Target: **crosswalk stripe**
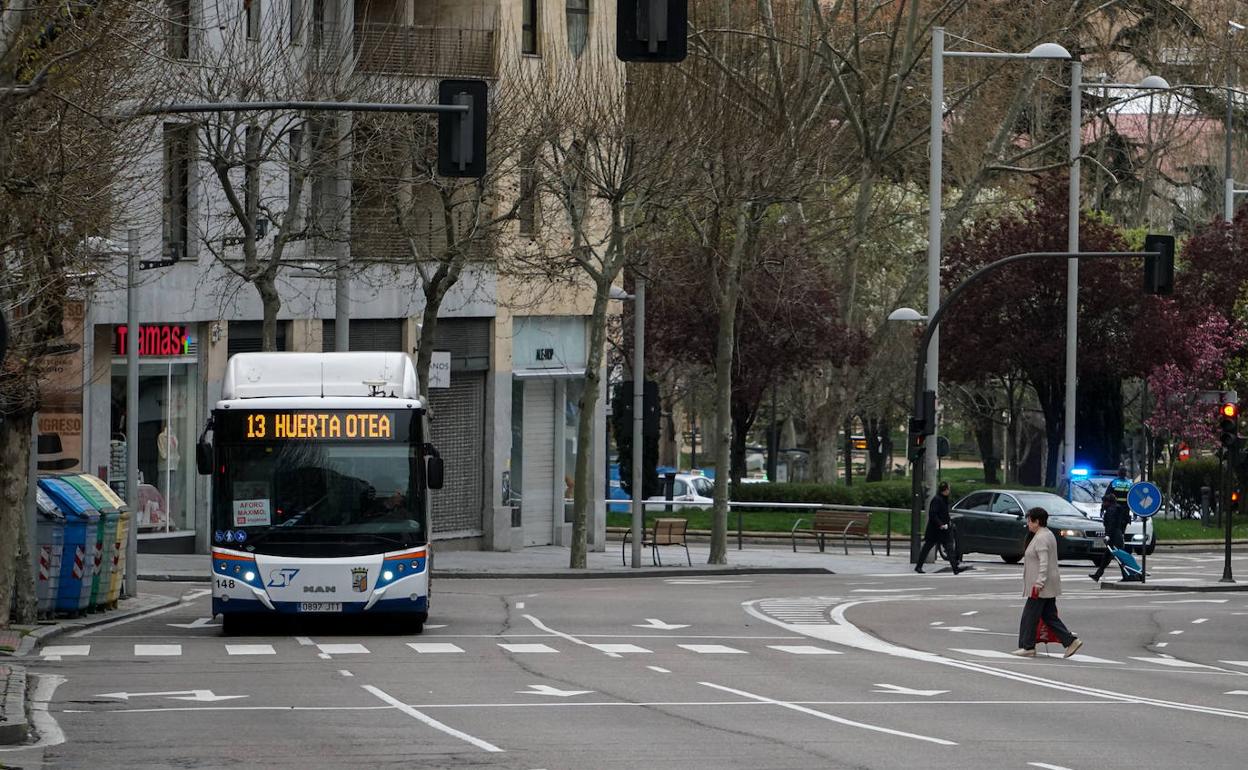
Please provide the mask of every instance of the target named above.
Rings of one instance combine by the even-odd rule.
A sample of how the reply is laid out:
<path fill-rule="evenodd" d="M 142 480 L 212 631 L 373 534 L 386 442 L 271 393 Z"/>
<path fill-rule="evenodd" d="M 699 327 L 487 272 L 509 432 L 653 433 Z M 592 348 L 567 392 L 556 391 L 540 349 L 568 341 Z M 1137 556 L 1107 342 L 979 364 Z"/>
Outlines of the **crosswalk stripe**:
<path fill-rule="evenodd" d="M 653 651 L 633 644 L 589 644 L 591 648 L 607 653 L 651 653 Z"/>
<path fill-rule="evenodd" d="M 815 646 L 799 645 L 768 645 L 769 648 L 788 653 L 802 655 L 836 655 L 843 654 L 842 652 L 825 648 Z"/>
<path fill-rule="evenodd" d="M 272 645 L 264 644 L 226 644 L 226 650 L 227 654 L 233 656 L 237 655 L 241 656 L 254 655 L 275 655 L 276 651 Z"/>
<path fill-rule="evenodd" d="M 506 651 L 516 653 L 555 653 L 559 651 L 544 644 L 511 644 L 501 643 L 497 645 Z"/>
<path fill-rule="evenodd" d="M 42 653 L 44 657 L 84 656 L 89 655 L 91 649 L 91 645 L 63 645 L 61 646 L 49 646 L 43 648 Z"/>
<path fill-rule="evenodd" d="M 679 644 L 678 647 L 700 654 L 748 654 L 745 650 L 729 647 L 724 645 L 706 644 Z"/>
<path fill-rule="evenodd" d="M 362 644 L 318 644 L 314 645 L 319 649 L 321 653 L 330 655 L 339 654 L 367 654 L 371 651 Z"/>
<path fill-rule="evenodd" d="M 1133 656 L 1131 660 L 1177 668 L 1213 668 L 1213 667 L 1180 659 L 1161 657 L 1137 657 Z"/>
<path fill-rule="evenodd" d="M 451 643 L 407 643 L 408 647 L 419 653 L 464 653 L 463 649 L 456 645 Z"/>
<path fill-rule="evenodd" d="M 134 644 L 134 654 L 136 657 L 149 656 L 180 656 L 182 653 L 182 645 L 178 644 Z"/>

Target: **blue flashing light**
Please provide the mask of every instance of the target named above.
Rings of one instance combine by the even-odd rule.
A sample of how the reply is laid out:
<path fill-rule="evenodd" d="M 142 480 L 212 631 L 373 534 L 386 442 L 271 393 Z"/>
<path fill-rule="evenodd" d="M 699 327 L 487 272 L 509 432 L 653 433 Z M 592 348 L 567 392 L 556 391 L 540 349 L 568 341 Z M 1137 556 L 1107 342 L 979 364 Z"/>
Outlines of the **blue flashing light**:
<path fill-rule="evenodd" d="M 1088 477 L 1090 472 L 1088 468 L 1072 468 L 1071 473 L 1071 477 Z"/>

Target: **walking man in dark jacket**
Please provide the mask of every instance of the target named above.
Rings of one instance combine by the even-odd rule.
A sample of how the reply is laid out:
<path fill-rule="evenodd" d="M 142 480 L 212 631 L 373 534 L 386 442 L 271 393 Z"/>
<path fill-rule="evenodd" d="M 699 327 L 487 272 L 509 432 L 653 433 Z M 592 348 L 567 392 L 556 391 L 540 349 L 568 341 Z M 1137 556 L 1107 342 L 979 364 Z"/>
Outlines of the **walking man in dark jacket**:
<path fill-rule="evenodd" d="M 1111 486 L 1106 491 L 1103 497 L 1101 511 L 1106 537 L 1113 548 L 1123 549 L 1125 545 L 1125 531 L 1130 519 L 1129 511 L 1118 500 L 1114 490 Z M 1107 549 L 1098 562 L 1096 572 L 1088 574 L 1095 582 L 1100 580 L 1109 564 L 1113 561 L 1112 553 Z"/>
<path fill-rule="evenodd" d="M 924 574 L 923 566 L 930 552 L 938 543 L 942 544 L 954 574 L 958 574 L 965 569 L 961 567 L 949 511 L 950 486 L 946 480 L 939 483 L 937 494 L 933 498 L 929 507 L 927 523 L 924 536 L 924 541 L 914 569 L 917 573 Z"/>

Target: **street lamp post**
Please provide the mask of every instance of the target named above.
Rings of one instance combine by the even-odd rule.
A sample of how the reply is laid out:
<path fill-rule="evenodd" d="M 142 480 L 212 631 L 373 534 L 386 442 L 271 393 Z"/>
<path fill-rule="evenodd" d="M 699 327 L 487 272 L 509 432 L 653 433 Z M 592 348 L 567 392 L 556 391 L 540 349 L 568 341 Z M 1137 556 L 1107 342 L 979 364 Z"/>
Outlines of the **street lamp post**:
<path fill-rule="evenodd" d="M 1072 57 L 1065 48 L 1055 43 L 1043 43 L 1024 53 L 965 51 L 945 51 L 945 29 L 937 26 L 933 31 L 930 119 L 929 126 L 929 200 L 927 268 L 928 317 L 933 317 L 940 306 L 940 273 L 942 210 L 943 114 L 943 61 L 945 57 L 955 58 L 1050 60 L 1068 60 Z M 938 381 L 939 341 L 937 330 L 933 329 L 926 361 L 925 388 L 936 393 Z M 930 438 L 932 450 L 924 452 L 924 470 L 923 475 L 925 495 L 935 489 L 938 466 L 938 458 L 935 449 L 936 437 L 933 433 Z M 911 546 L 911 562 L 916 561 L 918 552 L 918 543 L 913 532 Z"/>

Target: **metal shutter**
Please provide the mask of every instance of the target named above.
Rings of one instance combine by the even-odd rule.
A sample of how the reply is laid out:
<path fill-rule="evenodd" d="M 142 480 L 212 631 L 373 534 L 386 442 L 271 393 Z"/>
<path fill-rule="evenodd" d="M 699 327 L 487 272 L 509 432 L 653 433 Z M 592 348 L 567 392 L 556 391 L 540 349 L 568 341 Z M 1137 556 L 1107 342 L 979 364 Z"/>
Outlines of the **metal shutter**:
<path fill-rule="evenodd" d="M 263 340 L 263 323 L 259 321 L 230 321 L 228 329 L 228 339 L 227 350 L 228 356 L 246 352 L 261 352 Z M 280 320 L 277 325 L 277 333 L 276 342 L 277 350 L 282 351 L 286 350 L 286 334 L 288 323 Z"/>
<path fill-rule="evenodd" d="M 349 327 L 350 336 L 349 351 L 402 352 L 402 329 L 403 321 L 398 319 L 351 319 Z M 336 335 L 334 319 L 324 320 L 322 327 L 322 349 L 325 353 L 334 351 Z"/>
<path fill-rule="evenodd" d="M 491 318 L 471 318 L 469 319 L 439 319 L 434 336 L 434 350 L 450 351 L 452 371 L 481 370 L 488 370 L 490 362 Z"/>
<path fill-rule="evenodd" d="M 555 385 L 552 379 L 531 379 L 524 382 L 524 396 L 522 468 L 521 511 L 525 545 L 545 545 L 553 543 L 554 515 L 553 493 L 555 464 L 554 425 L 555 418 L 554 407 Z"/>
<path fill-rule="evenodd" d="M 443 488 L 432 493 L 433 528 L 435 535 L 452 532 L 478 534 L 482 531 L 485 384 L 485 373 L 466 372 L 453 375 L 450 388 L 433 390 L 430 398 L 433 415 L 431 432 L 433 442 L 444 459 L 447 471 Z"/>

